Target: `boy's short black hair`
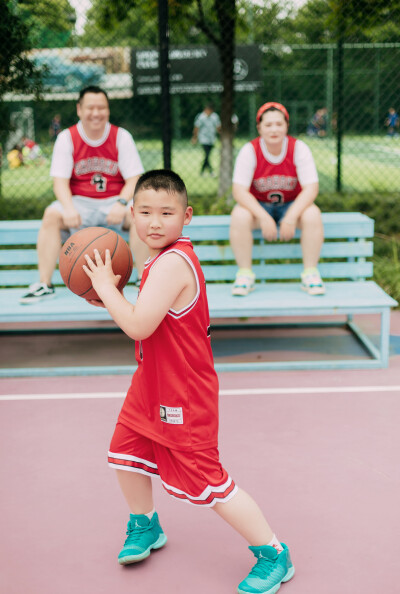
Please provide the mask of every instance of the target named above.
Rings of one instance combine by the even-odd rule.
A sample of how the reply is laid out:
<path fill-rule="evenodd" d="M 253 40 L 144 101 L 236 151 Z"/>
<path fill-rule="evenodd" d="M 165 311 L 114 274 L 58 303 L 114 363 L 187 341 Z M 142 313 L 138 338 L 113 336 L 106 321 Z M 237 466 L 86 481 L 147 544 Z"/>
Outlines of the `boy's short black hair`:
<path fill-rule="evenodd" d="M 185 209 L 188 205 L 188 200 L 186 187 L 181 177 L 173 171 L 168 169 L 159 169 L 146 172 L 140 176 L 136 185 L 134 193 L 134 198 L 140 190 L 152 189 L 156 191 L 163 190 L 169 193 L 178 193 L 182 198 L 182 203 Z"/>
<path fill-rule="evenodd" d="M 83 99 L 85 94 L 89 93 L 93 93 L 97 94 L 102 93 L 106 97 L 108 104 L 109 102 L 108 96 L 106 92 L 106 91 L 101 88 L 101 87 L 93 85 L 82 88 L 79 94 L 79 98 L 78 102 L 81 103 Z"/>

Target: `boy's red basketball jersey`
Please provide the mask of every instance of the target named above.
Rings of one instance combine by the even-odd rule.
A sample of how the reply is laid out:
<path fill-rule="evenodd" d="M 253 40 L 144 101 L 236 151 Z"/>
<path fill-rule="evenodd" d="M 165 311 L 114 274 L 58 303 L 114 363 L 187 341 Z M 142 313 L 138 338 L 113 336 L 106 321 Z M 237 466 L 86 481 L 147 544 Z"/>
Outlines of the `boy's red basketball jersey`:
<path fill-rule="evenodd" d="M 80 135 L 77 124 L 69 128 L 73 145 L 73 158 L 74 164 L 70 181 L 71 194 L 101 199 L 118 196 L 125 182 L 119 170 L 118 163 L 118 154 L 117 141 L 118 127 L 111 124 L 108 136 L 102 145 L 96 147 L 88 145 Z"/>
<path fill-rule="evenodd" d="M 162 322 L 150 337 L 141 341 L 137 341 L 135 346 L 138 365 L 118 420 L 125 425 L 161 444 L 173 449 L 190 450 L 198 450 L 218 446 L 218 380 L 214 367 L 210 339 L 209 313 L 204 276 L 190 240 L 182 237 L 166 248 L 152 260 L 146 263 L 141 286 L 145 283 L 151 270 L 161 258 L 173 252 L 180 254 L 190 265 L 196 279 L 197 293 L 192 302 L 181 311 L 169 310 Z"/>
<path fill-rule="evenodd" d="M 297 196 L 301 191 L 301 187 L 297 177 L 296 167 L 294 163 L 294 152 L 296 139 L 288 135 L 287 153 L 279 164 L 275 164 L 267 160 L 263 154 L 260 142 L 262 137 L 258 137 L 251 141 L 256 155 L 256 167 L 250 189 L 251 194 L 260 202 L 281 203 L 294 201 Z"/>

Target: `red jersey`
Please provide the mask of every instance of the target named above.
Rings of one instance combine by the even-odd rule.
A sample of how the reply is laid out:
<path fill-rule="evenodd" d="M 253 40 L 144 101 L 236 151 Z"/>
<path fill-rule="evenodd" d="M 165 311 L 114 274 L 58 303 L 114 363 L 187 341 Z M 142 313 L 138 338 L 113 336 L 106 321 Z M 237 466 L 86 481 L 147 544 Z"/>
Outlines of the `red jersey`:
<path fill-rule="evenodd" d="M 94 147 L 87 144 L 81 136 L 76 125 L 69 128 L 73 145 L 73 157 L 74 165 L 70 181 L 70 187 L 73 195 L 77 195 L 100 199 L 108 198 L 114 196 L 118 196 L 125 182 L 119 170 L 118 163 L 117 135 L 118 131 L 118 127 L 110 124 L 110 130 L 106 139 L 102 145 Z"/>
<path fill-rule="evenodd" d="M 258 137 L 251 141 L 256 155 L 256 167 L 250 188 L 250 192 L 259 202 L 281 203 L 294 201 L 301 190 L 301 186 L 298 180 L 296 168 L 294 161 L 295 138 L 288 136 L 287 150 L 281 162 L 277 164 L 268 161 L 263 154 L 260 142 L 262 137 Z"/>
<path fill-rule="evenodd" d="M 182 236 L 145 265 L 141 286 L 145 283 L 152 268 L 159 259 L 173 252 L 180 254 L 190 265 L 196 279 L 197 292 L 192 302 L 180 311 L 170 309 L 161 323 L 151 336 L 135 343 L 135 351 L 138 368 L 132 378 L 132 382 L 119 417 L 120 422 L 152 440 L 172 449 L 187 450 L 200 450 L 218 446 L 218 379 L 214 367 L 210 338 L 210 328 L 209 313 L 204 275 L 189 239 Z"/>

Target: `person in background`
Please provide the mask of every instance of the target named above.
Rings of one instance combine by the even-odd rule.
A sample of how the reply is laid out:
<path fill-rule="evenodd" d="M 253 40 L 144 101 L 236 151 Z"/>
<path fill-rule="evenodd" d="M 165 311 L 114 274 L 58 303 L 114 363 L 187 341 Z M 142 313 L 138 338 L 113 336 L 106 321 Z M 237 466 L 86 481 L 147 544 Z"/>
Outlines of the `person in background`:
<path fill-rule="evenodd" d="M 49 130 L 49 134 L 51 141 L 55 142 L 58 136 L 62 129 L 61 122 L 61 118 L 60 114 L 55 114 L 50 124 Z"/>
<path fill-rule="evenodd" d="M 308 126 L 307 131 L 307 135 L 312 137 L 315 136 L 322 138 L 326 136 L 327 132 L 327 123 L 328 111 L 326 107 L 318 109 L 312 118 Z"/>
<path fill-rule="evenodd" d="M 232 295 L 245 296 L 255 288 L 255 275 L 252 269 L 253 228 L 260 228 L 263 236 L 268 241 L 276 241 L 278 237 L 282 241 L 290 241 L 294 236 L 297 227 L 301 230 L 301 241 L 304 269 L 301 275 L 302 288 L 311 295 L 322 295 L 326 292 L 317 267 L 323 240 L 323 227 L 320 209 L 314 204 L 319 188 L 317 170 L 310 150 L 305 143 L 288 135 L 289 115 L 285 107 L 279 103 L 269 101 L 258 109 L 256 119 L 259 136 L 242 147 L 236 159 L 233 177 L 233 196 L 236 202 L 231 215 L 230 242 L 239 268 L 232 290 Z"/>
<path fill-rule="evenodd" d="M 390 107 L 387 116 L 385 120 L 385 125 L 387 128 L 387 135 L 391 137 L 393 137 L 397 135 L 397 131 L 399 127 L 399 116 L 395 109 L 392 107 Z"/>
<path fill-rule="evenodd" d="M 17 143 L 7 154 L 7 158 L 8 164 L 10 169 L 15 169 L 23 165 L 23 156 L 21 146 Z"/>
<path fill-rule="evenodd" d="M 52 276 L 55 269 L 63 235 L 68 234 L 89 226 L 104 226 L 116 230 L 129 229 L 129 239 L 140 278 L 148 254 L 147 247 L 138 239 L 130 212 L 133 195 L 137 179 L 144 170 L 139 154 L 131 134 L 126 130 L 109 123 L 110 112 L 107 93 L 98 86 L 91 86 L 81 90 L 77 107 L 78 123 L 60 133 L 54 146 L 50 173 L 56 198 L 45 210 L 38 236 L 37 248 L 38 252 L 39 281 L 30 286 L 28 292 L 20 298 L 20 304 L 31 304 L 43 299 L 54 297 L 55 291 L 52 281 Z"/>
<path fill-rule="evenodd" d="M 204 110 L 195 117 L 192 138 L 192 143 L 195 144 L 198 142 L 202 145 L 204 152 L 204 159 L 201 168 L 201 175 L 204 175 L 206 170 L 208 170 L 211 176 L 216 177 L 210 162 L 210 155 L 216 139 L 217 135 L 221 130 L 221 122 L 217 113 L 215 113 L 213 105 L 209 103 L 205 105 Z"/>

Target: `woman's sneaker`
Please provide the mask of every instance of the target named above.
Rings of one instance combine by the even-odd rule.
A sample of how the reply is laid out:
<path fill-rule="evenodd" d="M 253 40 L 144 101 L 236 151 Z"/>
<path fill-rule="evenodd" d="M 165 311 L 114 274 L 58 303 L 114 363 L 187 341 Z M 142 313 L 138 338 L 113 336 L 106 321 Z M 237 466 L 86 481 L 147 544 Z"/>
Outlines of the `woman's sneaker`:
<path fill-rule="evenodd" d="M 317 268 L 310 268 L 305 270 L 301 275 L 302 285 L 302 289 L 307 292 L 311 295 L 321 295 L 325 294 L 325 287 L 322 280 L 319 272 Z"/>
<path fill-rule="evenodd" d="M 250 546 L 249 548 L 257 559 L 257 563 L 252 569 L 247 577 L 238 585 L 238 594 L 275 594 L 279 589 L 282 582 L 287 582 L 294 576 L 295 570 L 290 558 L 288 547 L 282 542 L 283 551 L 279 554 L 273 546 L 262 546 L 256 547 Z"/>
<path fill-rule="evenodd" d="M 255 274 L 251 270 L 245 269 L 241 269 L 236 273 L 236 278 L 234 284 L 232 288 L 232 295 L 237 296 L 246 296 L 250 292 L 254 290 L 255 280 Z"/>
<path fill-rule="evenodd" d="M 118 556 L 118 562 L 123 565 L 138 562 L 148 557 L 152 549 L 158 549 L 164 546 L 167 542 L 167 538 L 160 525 L 157 513 L 155 511 L 150 521 L 146 515 L 138 515 L 130 514 L 130 519 L 127 526 L 127 537 L 123 547 Z"/>
<path fill-rule="evenodd" d="M 47 285 L 46 283 L 42 283 L 38 282 L 31 285 L 30 286 L 27 293 L 22 296 L 18 301 L 22 304 L 28 304 L 35 303 L 41 300 L 46 298 L 50 298 L 55 296 L 55 290 L 53 285 Z"/>

